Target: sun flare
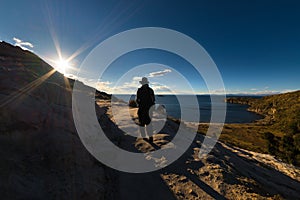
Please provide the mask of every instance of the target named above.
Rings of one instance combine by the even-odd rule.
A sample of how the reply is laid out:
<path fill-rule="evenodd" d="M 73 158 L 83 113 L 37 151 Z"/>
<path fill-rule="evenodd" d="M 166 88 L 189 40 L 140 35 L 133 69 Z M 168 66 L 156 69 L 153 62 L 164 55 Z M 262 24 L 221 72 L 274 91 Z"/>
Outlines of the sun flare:
<path fill-rule="evenodd" d="M 55 61 L 55 65 L 57 66 L 55 66 L 57 71 L 62 72 L 60 73 L 66 74 L 66 71 L 69 67 L 70 69 L 70 64 L 68 60 L 62 59 L 58 59 L 60 60 Z"/>

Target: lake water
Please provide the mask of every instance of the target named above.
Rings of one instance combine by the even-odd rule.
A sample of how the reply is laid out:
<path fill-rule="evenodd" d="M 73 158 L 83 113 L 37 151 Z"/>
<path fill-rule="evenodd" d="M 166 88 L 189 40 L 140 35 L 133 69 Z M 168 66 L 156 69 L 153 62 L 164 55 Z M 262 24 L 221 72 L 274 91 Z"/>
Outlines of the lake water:
<path fill-rule="evenodd" d="M 195 104 L 190 103 L 195 97 L 191 95 L 182 95 L 178 96 L 172 95 L 156 95 L 156 103 L 164 106 L 166 110 L 167 115 L 181 120 L 181 106 L 186 111 L 193 113 L 197 107 Z M 217 98 L 216 104 L 216 109 L 222 109 L 225 103 L 227 106 L 226 114 L 225 123 L 249 123 L 262 118 L 261 116 L 255 113 L 247 111 L 248 105 L 232 104 L 225 102 L 223 97 L 217 96 L 213 96 Z M 196 95 L 196 99 L 198 103 L 200 112 L 200 117 L 199 122 L 203 122 L 206 123 L 210 122 L 211 114 L 211 99 L 209 95 Z M 117 98 L 120 98 L 128 102 L 130 98 L 131 99 L 135 99 L 135 95 L 116 95 Z M 184 103 L 179 104 L 179 100 Z M 260 98 L 259 96 L 255 98 Z M 229 97 L 231 96 L 226 96 Z"/>

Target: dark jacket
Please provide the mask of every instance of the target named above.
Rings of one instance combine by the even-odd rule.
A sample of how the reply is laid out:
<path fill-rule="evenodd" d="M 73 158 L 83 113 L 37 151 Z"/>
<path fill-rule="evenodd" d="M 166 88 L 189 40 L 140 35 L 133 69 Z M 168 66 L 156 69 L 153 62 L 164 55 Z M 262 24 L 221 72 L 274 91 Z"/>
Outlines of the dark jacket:
<path fill-rule="evenodd" d="M 137 94 L 136 102 L 137 102 L 139 108 L 143 109 L 148 109 L 153 105 L 155 104 L 155 98 L 153 89 L 151 89 L 147 83 L 140 88 L 138 89 Z"/>

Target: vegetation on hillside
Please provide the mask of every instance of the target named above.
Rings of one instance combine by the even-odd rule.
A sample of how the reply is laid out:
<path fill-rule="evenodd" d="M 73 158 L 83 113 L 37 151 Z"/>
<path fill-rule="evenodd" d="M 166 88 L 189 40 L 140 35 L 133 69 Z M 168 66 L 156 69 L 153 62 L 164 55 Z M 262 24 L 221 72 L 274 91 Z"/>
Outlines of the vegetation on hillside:
<path fill-rule="evenodd" d="M 247 104 L 250 106 L 248 110 L 251 111 L 256 112 L 265 116 L 265 118 L 255 123 L 255 126 L 260 126 L 265 132 L 261 136 L 266 140 L 267 144 L 267 150 L 269 153 L 274 155 L 289 163 L 300 166 L 300 91 L 296 91 L 288 93 L 269 96 L 264 97 L 260 99 L 247 97 L 236 97 L 228 98 L 226 102 L 232 103 Z"/>

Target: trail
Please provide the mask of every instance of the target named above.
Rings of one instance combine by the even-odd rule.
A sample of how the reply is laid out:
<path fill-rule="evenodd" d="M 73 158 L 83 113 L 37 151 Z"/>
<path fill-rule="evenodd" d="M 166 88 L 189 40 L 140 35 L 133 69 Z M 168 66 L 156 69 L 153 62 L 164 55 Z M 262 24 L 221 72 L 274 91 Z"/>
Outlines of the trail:
<path fill-rule="evenodd" d="M 204 137 L 198 134 L 191 146 L 180 158 L 170 165 L 160 170 L 148 173 L 140 174 L 117 172 L 115 184 L 116 190 L 116 199 L 245 199 L 249 198 L 254 199 L 273 199 L 277 198 L 290 199 L 297 199 L 300 195 L 300 170 L 292 166 L 281 162 L 269 155 L 257 153 L 229 146 L 219 142 L 215 146 L 211 153 L 200 161 L 197 156 Z M 172 139 L 170 135 L 174 134 L 174 129 L 171 128 L 177 125 L 172 121 L 168 120 L 170 127 L 155 135 L 153 143 L 123 135 L 118 144 L 125 149 L 135 152 L 147 152 L 155 150 L 162 147 Z M 107 117 L 108 131 L 113 131 L 108 127 L 116 127 L 112 130 L 117 130 L 122 133 L 121 129 L 129 127 L 124 120 L 117 125 L 113 122 L 112 113 L 108 104 L 97 103 L 108 111 L 103 113 Z M 128 112 L 128 109 L 122 109 L 121 106 L 118 110 L 119 120 L 123 112 Z"/>

